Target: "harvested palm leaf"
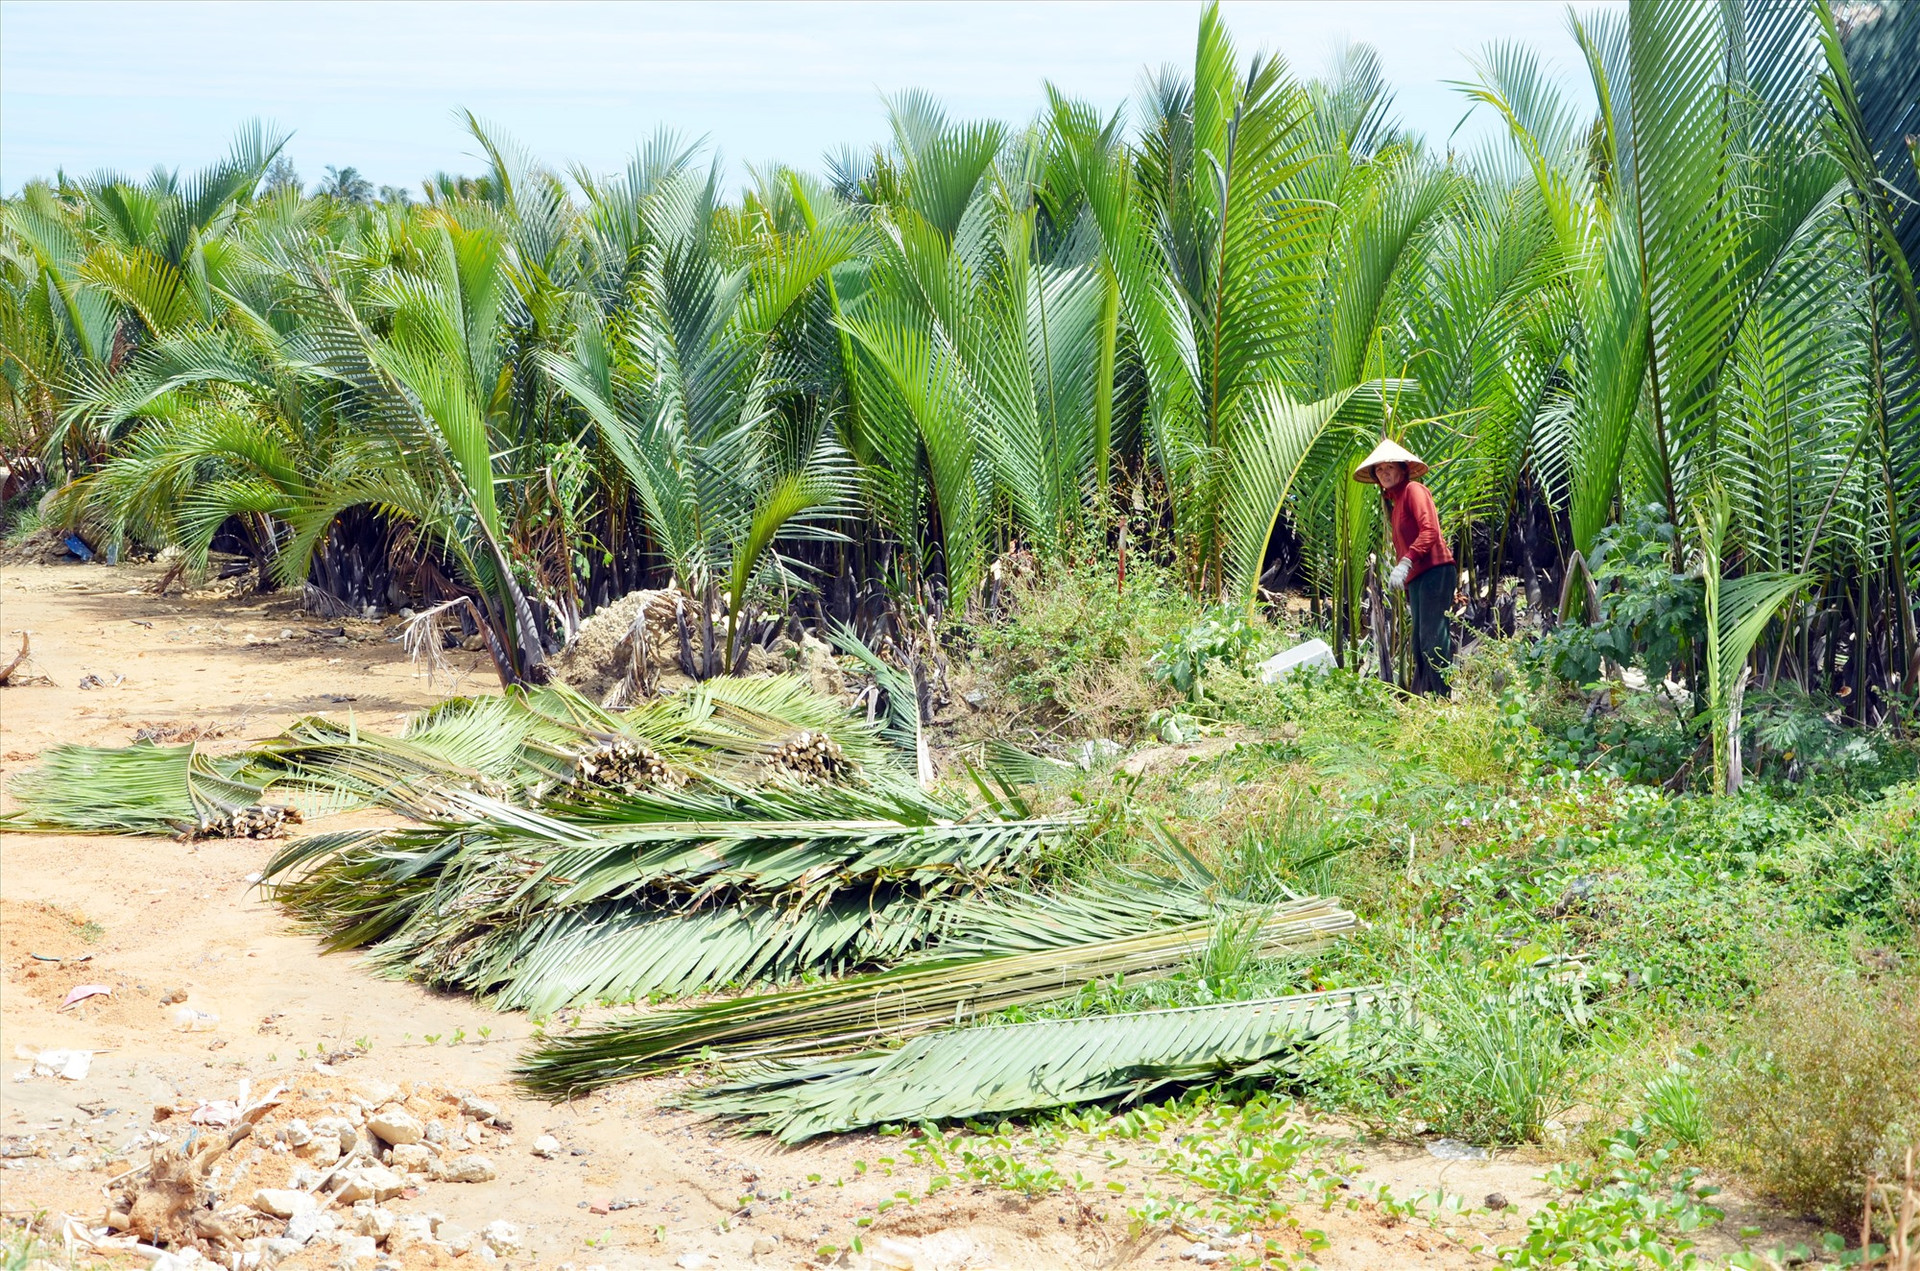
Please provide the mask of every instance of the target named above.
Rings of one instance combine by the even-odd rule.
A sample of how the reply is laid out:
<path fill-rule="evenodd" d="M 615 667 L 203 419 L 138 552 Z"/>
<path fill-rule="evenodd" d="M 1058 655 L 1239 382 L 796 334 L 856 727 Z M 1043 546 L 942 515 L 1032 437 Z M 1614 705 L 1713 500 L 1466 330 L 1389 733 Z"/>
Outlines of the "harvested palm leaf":
<path fill-rule="evenodd" d="M 900 967 L 817 985 L 621 1019 L 546 1042 L 519 1070 L 524 1082 L 555 1097 L 662 1070 L 694 1057 L 730 1062 L 823 1054 L 892 1039 L 1076 992 L 1088 982 L 1122 976 L 1135 983 L 1169 975 L 1206 948 L 1219 922 L 1245 923 L 1257 953 L 1267 958 L 1309 952 L 1358 924 L 1352 914 L 1321 898 L 1308 898 L 1273 907 L 1235 907 L 1222 919 L 1206 916 L 1212 907 L 1203 893 L 1158 880 L 1148 885 L 1116 886 L 958 902 L 948 911 L 950 928 L 972 933 L 966 944 L 978 949 L 982 933 L 975 919 L 995 910 L 986 940 L 999 938 L 1000 952 L 955 957 L 945 945 Z"/>
<path fill-rule="evenodd" d="M 17 809 L 0 820 L 0 829 L 49 832 L 167 834 L 184 837 L 276 837 L 300 817 L 293 809 L 261 804 L 265 784 L 251 777 L 246 756 L 216 758 L 200 751 L 195 744 L 165 746 L 143 741 L 122 749 L 66 745 L 46 751 L 38 765 L 12 783 Z"/>
<path fill-rule="evenodd" d="M 688 1105 L 721 1117 L 738 1119 L 787 1143 L 874 1125 L 1015 1114 L 1106 1100 L 1135 1101 L 1165 1087 L 1287 1071 L 1314 1045 L 1343 1032 L 1355 1016 L 1380 1004 L 1381 990 L 1365 988 L 1139 1013 L 952 1029 L 915 1038 L 896 1050 L 831 1060 L 766 1065 L 746 1077 L 688 1095 Z"/>
<path fill-rule="evenodd" d="M 1079 831 L 1081 818 L 1065 816 L 1016 821 L 969 820 L 925 797 L 844 786 L 724 787 L 711 782 L 700 788 L 595 795 L 542 812 L 470 795 L 460 802 L 463 819 L 425 828 L 316 836 L 288 847 L 266 869 L 279 898 L 329 933 L 337 947 L 377 944 L 376 959 L 398 972 L 477 992 L 501 992 L 507 1000 L 558 1004 L 586 995 L 625 1000 L 655 992 L 691 992 L 739 980 L 823 971 L 916 947 L 940 915 L 911 908 L 1027 877 L 1043 862 L 1046 847 Z M 548 940 L 572 950 L 563 963 L 545 955 Z"/>
<path fill-rule="evenodd" d="M 604 786 L 619 791 L 678 785 L 702 776 L 730 784 L 756 784 L 770 762 L 825 780 L 871 766 L 875 784 L 887 784 L 886 747 L 838 702 L 815 693 L 804 681 L 792 676 L 745 680 L 716 680 L 615 715 L 566 688 L 512 689 L 499 696 L 450 700 L 412 719 L 399 738 L 364 732 L 353 723 L 315 717 L 301 720 L 260 748 L 259 757 L 282 785 L 349 796 L 427 821 L 457 814 L 462 800 L 475 794 L 524 805 L 555 797 L 563 801 Z"/>

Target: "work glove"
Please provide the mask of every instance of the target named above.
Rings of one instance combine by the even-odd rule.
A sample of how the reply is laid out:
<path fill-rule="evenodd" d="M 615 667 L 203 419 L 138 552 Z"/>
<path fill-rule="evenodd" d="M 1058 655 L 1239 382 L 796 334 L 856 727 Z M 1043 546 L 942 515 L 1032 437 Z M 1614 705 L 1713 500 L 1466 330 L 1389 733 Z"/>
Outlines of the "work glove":
<path fill-rule="evenodd" d="M 1411 569 L 1411 561 L 1407 558 L 1401 558 L 1390 574 L 1387 580 L 1389 588 L 1397 590 L 1404 589 Z"/>

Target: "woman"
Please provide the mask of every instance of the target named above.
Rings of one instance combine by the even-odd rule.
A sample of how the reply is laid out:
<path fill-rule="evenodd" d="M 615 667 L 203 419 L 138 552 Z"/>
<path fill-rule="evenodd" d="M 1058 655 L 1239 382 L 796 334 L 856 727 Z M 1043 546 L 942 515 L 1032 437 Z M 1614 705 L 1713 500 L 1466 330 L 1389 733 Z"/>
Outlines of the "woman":
<path fill-rule="evenodd" d="M 1415 669 L 1412 689 L 1417 693 L 1450 694 L 1445 674 L 1451 660 L 1451 634 L 1447 616 L 1457 585 L 1457 566 L 1443 534 L 1431 494 L 1417 479 L 1429 469 L 1427 464 L 1392 440 L 1383 440 L 1355 471 L 1354 480 L 1379 486 L 1385 500 L 1397 562 L 1388 579 L 1389 587 L 1405 589 L 1411 612 Z"/>

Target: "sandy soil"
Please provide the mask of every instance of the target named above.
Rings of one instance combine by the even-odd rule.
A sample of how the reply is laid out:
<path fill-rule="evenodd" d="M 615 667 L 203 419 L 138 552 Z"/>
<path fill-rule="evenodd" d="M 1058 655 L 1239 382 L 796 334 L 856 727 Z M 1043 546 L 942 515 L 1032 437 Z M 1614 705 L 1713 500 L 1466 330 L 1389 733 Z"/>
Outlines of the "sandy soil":
<path fill-rule="evenodd" d="M 144 1161 L 156 1133 L 175 1141 L 195 1105 L 286 1084 L 315 1116 L 366 1088 L 388 1082 L 498 1168 L 489 1183 L 427 1182 L 387 1206 L 397 1214 L 436 1212 L 475 1231 L 496 1218 L 517 1223 L 524 1248 L 505 1263 L 624 1267 L 821 1265 L 820 1246 L 864 1246 L 845 1265 L 1099 1267 L 1176 1263 L 1192 1239 L 1162 1227 L 1130 1234 L 1126 1211 L 1152 1187 L 1178 1189 L 1137 1164 L 1091 1173 L 1094 1190 L 1033 1200 L 967 1183 L 926 1196 L 932 1170 L 905 1164 L 904 1140 L 863 1134 L 788 1151 L 660 1107 L 676 1081 L 639 1082 L 559 1107 L 522 1097 L 507 1077 L 532 1028 L 526 1018 L 371 975 L 352 954 L 327 954 L 252 887 L 273 843 L 0 835 L 0 1016 L 10 1077 L 43 1048 L 95 1049 L 84 1080 L 38 1077 L 0 1082 L 0 1206 L 12 1217 L 43 1211 L 101 1222 L 109 1180 Z M 0 645 L 11 651 L 26 630 L 44 683 L 0 689 L 0 747 L 8 774 L 57 741 L 125 744 L 142 728 L 208 730 L 216 747 L 266 737 L 303 713 L 349 713 L 380 729 L 447 693 L 416 675 L 378 624 L 314 620 L 285 597 L 150 594 L 154 567 L 7 566 L 0 580 Z M 1512 1207 L 1474 1220 L 1496 1239 L 1514 1237 L 1546 1195 L 1539 1161 L 1442 1162 L 1415 1146 L 1369 1148 L 1329 1132 L 1327 1161 L 1345 1158 L 1357 1191 L 1383 1181 L 1402 1197 L 1442 1187 L 1476 1204 L 1501 1192 Z M 1364 1206 L 1295 1209 L 1297 1221 L 1328 1236 L 1313 1262 L 1331 1268 L 1479 1266 L 1487 1260 L 1426 1222 L 1390 1223 Z M 462 691 L 488 691 L 493 677 L 483 655 L 454 654 Z M 496 1103 L 509 1127 L 468 1125 L 456 1102 L 467 1094 Z M 339 1256 L 314 1245 L 281 1265 L 322 1266 Z M 273 1152 L 254 1152 L 250 1185 L 272 1180 Z M 84 983 L 113 990 L 61 1010 L 66 993 Z M 551 1160 L 531 1152 L 536 1137 L 552 1134 L 563 1146 Z M 1270 1233 L 1292 1248 L 1302 1241 L 1283 1226 Z"/>

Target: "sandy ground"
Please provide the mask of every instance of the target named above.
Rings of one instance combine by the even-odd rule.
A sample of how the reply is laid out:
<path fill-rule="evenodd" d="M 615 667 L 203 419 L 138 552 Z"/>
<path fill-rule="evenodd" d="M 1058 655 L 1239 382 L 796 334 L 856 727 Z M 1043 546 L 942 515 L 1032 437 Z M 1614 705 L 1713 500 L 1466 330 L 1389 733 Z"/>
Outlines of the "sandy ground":
<path fill-rule="evenodd" d="M 1130 1232 L 1127 1208 L 1177 1184 L 1135 1163 L 1092 1172 L 1093 1190 L 1034 1199 L 967 1183 L 926 1195 L 934 1171 L 906 1163 L 905 1139 L 860 1134 L 788 1151 L 660 1107 L 676 1081 L 639 1082 L 558 1107 L 522 1097 L 507 1077 L 532 1028 L 526 1018 L 371 975 L 353 954 L 327 954 L 251 886 L 273 843 L 0 835 L 0 1025 L 9 1077 L 45 1048 L 96 1050 L 86 1078 L 0 1081 L 0 1206 L 12 1218 L 43 1212 L 101 1222 L 110 1180 L 145 1160 L 152 1136 L 191 1133 L 185 1114 L 199 1103 L 290 1084 L 316 1115 L 365 1088 L 390 1083 L 498 1168 L 488 1183 L 428 1182 L 387 1206 L 397 1214 L 436 1212 L 475 1231 L 496 1218 L 517 1224 L 523 1246 L 505 1265 L 650 1267 L 822 1265 L 821 1246 L 847 1251 L 841 1265 L 1096 1267 L 1175 1264 L 1192 1240 L 1163 1226 Z M 151 595 L 154 567 L 12 565 L 0 570 L 0 645 L 11 653 L 26 630 L 42 682 L 0 689 L 0 751 L 9 774 L 58 741 L 123 745 L 141 729 L 205 729 L 216 747 L 267 737 L 301 714 L 351 714 L 379 729 L 447 694 L 413 673 L 389 629 L 308 617 L 286 596 Z M 1417 1146 L 1367 1147 L 1329 1132 L 1326 1161 L 1344 1160 L 1354 1193 L 1383 1182 L 1403 1198 L 1442 1187 L 1476 1205 L 1500 1192 L 1512 1206 L 1473 1221 L 1494 1239 L 1514 1239 L 1547 1195 L 1538 1160 L 1438 1161 Z M 1328 1237 L 1312 1262 L 1330 1268 L 1480 1266 L 1471 1230 L 1455 1240 L 1424 1221 L 1390 1222 L 1367 1207 L 1298 1206 L 1293 1218 Z M 462 691 L 489 691 L 493 673 L 482 655 L 454 654 Z M 510 1127 L 468 1125 L 456 1106 L 461 1094 L 494 1102 Z M 319 1267 L 338 1257 L 311 1246 L 282 1265 Z M 60 1010 L 67 992 L 84 983 L 113 990 Z M 254 1151 L 252 1186 L 273 1171 L 273 1152 Z M 563 1145 L 550 1160 L 530 1150 L 542 1134 Z M 1269 1233 L 1293 1249 L 1303 1242 L 1284 1225 Z"/>

